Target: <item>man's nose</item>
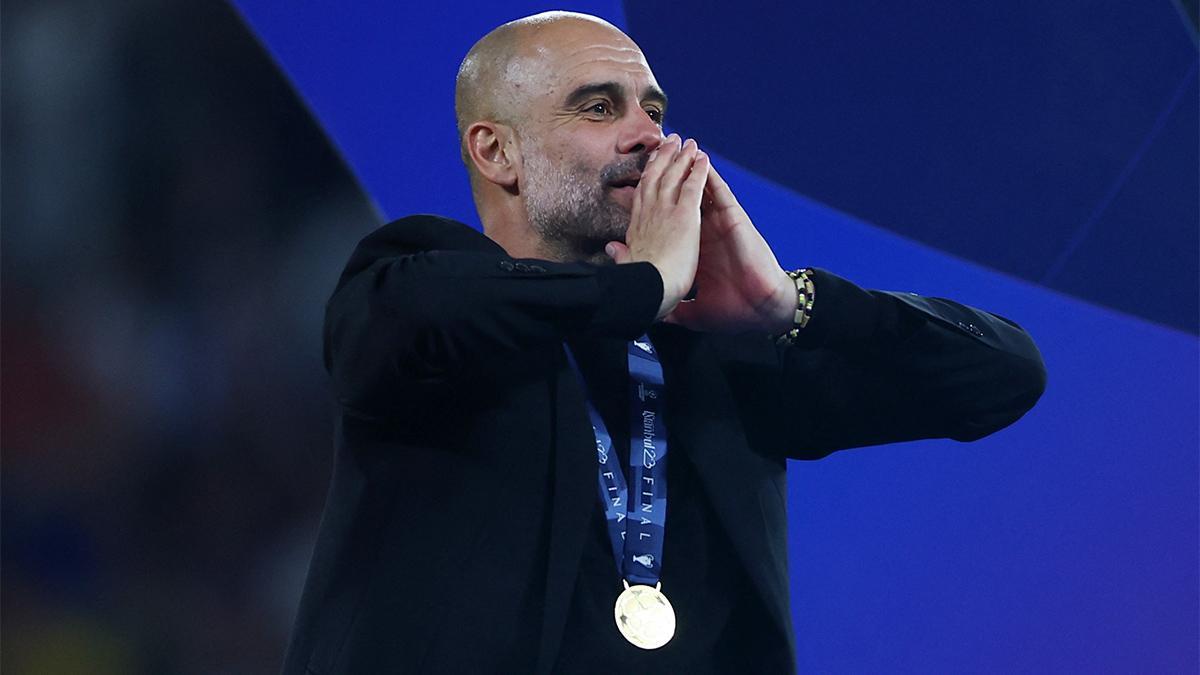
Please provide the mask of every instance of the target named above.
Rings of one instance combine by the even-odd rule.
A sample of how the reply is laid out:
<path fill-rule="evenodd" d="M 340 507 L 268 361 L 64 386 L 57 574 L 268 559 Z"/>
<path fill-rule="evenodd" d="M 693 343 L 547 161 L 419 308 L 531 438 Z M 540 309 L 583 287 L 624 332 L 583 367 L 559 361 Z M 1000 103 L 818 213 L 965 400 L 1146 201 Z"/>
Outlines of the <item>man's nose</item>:
<path fill-rule="evenodd" d="M 639 110 L 632 115 L 627 127 L 619 143 L 618 151 L 624 154 L 637 153 L 649 153 L 658 147 L 664 139 L 662 128 L 643 110 Z"/>

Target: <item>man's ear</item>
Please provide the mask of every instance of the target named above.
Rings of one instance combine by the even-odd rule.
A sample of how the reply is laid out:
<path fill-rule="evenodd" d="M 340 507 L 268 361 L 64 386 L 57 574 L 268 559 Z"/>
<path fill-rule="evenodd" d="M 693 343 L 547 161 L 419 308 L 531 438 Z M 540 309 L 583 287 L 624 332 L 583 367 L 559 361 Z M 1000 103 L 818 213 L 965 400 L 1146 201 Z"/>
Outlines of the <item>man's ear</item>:
<path fill-rule="evenodd" d="M 519 152 L 516 146 L 512 128 L 502 124 L 488 121 L 479 121 L 470 125 L 466 131 L 466 147 L 470 160 L 481 177 L 510 191 L 515 189 L 518 180 Z"/>

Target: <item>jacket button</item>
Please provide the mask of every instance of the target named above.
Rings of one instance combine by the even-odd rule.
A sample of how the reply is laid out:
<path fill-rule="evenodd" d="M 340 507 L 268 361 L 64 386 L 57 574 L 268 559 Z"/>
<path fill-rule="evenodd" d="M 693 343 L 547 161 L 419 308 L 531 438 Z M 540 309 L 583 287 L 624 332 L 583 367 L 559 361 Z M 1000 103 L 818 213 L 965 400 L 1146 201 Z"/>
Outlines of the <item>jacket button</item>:
<path fill-rule="evenodd" d="M 547 270 L 543 266 L 537 265 L 531 265 L 530 270 L 537 273 L 545 273 Z"/>
<path fill-rule="evenodd" d="M 514 266 L 512 262 L 506 261 L 500 261 L 499 266 L 503 271 L 510 272 L 514 270 Z"/>
<path fill-rule="evenodd" d="M 530 268 L 526 263 L 519 262 L 514 265 L 517 272 L 529 272 Z"/>

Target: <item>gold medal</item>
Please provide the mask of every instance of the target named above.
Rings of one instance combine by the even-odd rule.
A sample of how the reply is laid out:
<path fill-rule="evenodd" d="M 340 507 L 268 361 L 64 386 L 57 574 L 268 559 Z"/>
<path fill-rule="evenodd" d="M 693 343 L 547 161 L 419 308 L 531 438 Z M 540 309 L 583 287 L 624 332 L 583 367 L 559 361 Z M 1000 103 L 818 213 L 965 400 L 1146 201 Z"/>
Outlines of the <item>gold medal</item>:
<path fill-rule="evenodd" d="M 631 643 L 640 648 L 650 650 L 662 647 L 673 637 L 676 627 L 676 618 L 672 605 L 661 591 L 661 582 L 654 587 L 639 584 L 631 586 L 624 580 L 625 589 L 616 600 L 614 611 L 617 626 L 622 635 Z"/>

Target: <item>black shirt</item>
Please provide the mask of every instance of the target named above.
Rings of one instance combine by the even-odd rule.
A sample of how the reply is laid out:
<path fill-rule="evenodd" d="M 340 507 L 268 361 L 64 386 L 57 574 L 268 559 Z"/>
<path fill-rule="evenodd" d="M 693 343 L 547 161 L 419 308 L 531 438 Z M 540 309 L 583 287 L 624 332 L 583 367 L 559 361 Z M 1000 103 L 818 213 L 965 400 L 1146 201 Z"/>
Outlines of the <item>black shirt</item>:
<path fill-rule="evenodd" d="M 676 635 L 662 648 L 648 651 L 631 645 L 618 631 L 614 617 L 614 602 L 624 587 L 614 557 L 598 488 L 555 673 L 646 672 L 728 673 L 779 655 L 781 664 L 788 664 L 787 641 L 768 637 L 759 602 L 689 462 L 687 448 L 675 443 L 668 416 L 668 501 L 662 569 L 662 590 L 674 607 L 677 620 Z M 570 344 L 585 378 L 589 396 L 607 426 L 623 467 L 628 468 L 630 424 L 628 410 L 629 380 L 626 342 L 610 340 L 579 339 Z"/>

